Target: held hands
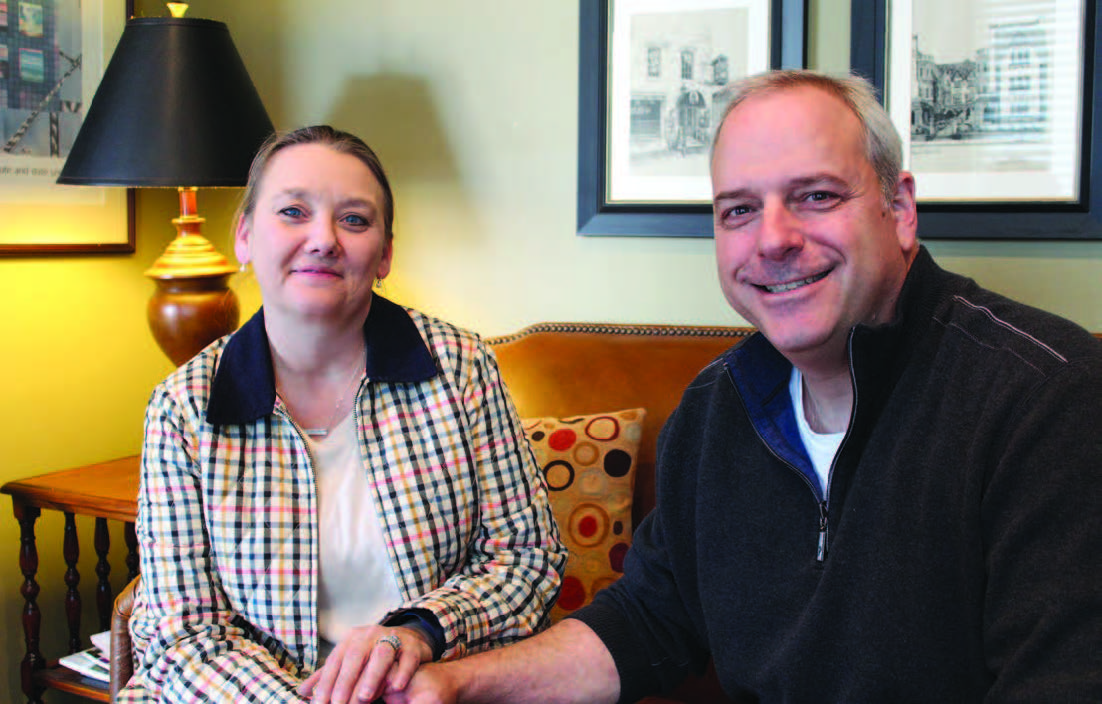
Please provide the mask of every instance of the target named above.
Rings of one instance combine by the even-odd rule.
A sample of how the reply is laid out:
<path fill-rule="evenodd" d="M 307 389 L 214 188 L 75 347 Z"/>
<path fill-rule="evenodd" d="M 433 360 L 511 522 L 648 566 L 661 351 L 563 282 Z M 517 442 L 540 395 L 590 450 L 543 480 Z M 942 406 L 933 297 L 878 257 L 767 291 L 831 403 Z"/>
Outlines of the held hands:
<path fill-rule="evenodd" d="M 314 704 L 354 704 L 373 701 L 387 691 L 403 690 L 421 663 L 432 660 L 432 648 L 417 631 L 401 627 L 391 628 L 377 625 L 354 628 L 336 647 L 326 661 L 324 666 L 301 683 L 296 690 L 300 696 L 309 697 Z"/>
<path fill-rule="evenodd" d="M 458 693 L 459 687 L 449 671 L 449 665 L 429 664 L 417 671 L 405 689 L 388 691 L 385 696 L 385 704 L 457 704 L 459 697 Z"/>

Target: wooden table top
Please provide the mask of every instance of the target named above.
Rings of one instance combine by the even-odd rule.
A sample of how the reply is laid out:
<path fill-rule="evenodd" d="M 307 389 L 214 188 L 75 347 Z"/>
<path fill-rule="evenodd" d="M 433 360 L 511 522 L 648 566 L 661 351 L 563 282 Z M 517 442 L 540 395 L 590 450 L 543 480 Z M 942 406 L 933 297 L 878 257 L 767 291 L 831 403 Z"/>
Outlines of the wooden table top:
<path fill-rule="evenodd" d="M 67 469 L 9 482 L 0 487 L 0 492 L 11 495 L 14 501 L 23 505 L 69 512 L 76 514 L 132 522 L 136 519 L 139 481 L 140 456 L 136 455 L 105 462 Z"/>

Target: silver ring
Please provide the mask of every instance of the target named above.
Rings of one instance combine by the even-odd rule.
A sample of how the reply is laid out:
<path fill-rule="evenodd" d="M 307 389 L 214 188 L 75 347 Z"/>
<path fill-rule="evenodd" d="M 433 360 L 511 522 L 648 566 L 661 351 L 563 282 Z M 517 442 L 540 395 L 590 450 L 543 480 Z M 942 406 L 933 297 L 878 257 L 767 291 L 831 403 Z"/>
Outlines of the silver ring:
<path fill-rule="evenodd" d="M 393 649 L 395 658 L 397 658 L 402 650 L 402 646 L 400 638 L 393 634 L 389 634 L 379 638 L 376 644 L 385 644 L 389 646 Z"/>

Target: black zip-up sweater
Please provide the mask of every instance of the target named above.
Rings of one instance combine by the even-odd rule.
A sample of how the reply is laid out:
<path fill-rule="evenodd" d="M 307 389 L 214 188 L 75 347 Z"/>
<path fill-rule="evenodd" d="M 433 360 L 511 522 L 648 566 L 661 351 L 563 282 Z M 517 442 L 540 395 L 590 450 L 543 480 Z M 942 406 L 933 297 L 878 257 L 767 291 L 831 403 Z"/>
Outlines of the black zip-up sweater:
<path fill-rule="evenodd" d="M 856 391 L 854 413 L 831 475 L 825 503 L 805 474 L 809 462 L 790 423 L 789 364 L 759 333 L 712 364 L 690 385 L 659 439 L 657 508 L 638 529 L 621 579 L 575 615 L 596 630 L 617 661 L 623 702 L 673 685 L 712 656 L 723 687 L 738 702 L 1102 702 L 1102 343 L 1068 321 L 1009 300 L 937 267 L 923 248 L 908 275 L 892 325 L 854 329 L 848 346 Z"/>

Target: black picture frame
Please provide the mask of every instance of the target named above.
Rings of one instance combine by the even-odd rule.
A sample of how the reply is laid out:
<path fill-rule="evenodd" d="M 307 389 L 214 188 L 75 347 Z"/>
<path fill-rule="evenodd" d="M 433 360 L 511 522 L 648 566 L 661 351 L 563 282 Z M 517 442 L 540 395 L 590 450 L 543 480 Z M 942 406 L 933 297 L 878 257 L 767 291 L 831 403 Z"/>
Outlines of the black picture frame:
<path fill-rule="evenodd" d="M 1083 42 L 1084 54 L 1080 184 L 1078 201 L 1071 203 L 1022 202 L 1006 203 L 919 203 L 919 236 L 926 239 L 991 240 L 1065 240 L 1076 241 L 1102 239 L 1102 109 L 1097 109 L 1100 98 L 1099 82 L 1102 77 L 1102 18 L 1094 0 L 1084 0 Z M 887 85 L 887 43 L 890 0 L 853 0 L 851 8 L 851 66 L 854 71 L 869 79 L 883 96 Z"/>
<path fill-rule="evenodd" d="M 580 0 L 577 234 L 581 236 L 704 237 L 713 237 L 712 212 L 708 204 L 633 204 L 611 203 L 606 199 L 608 166 L 607 123 L 609 17 L 611 0 Z M 803 68 L 806 64 L 806 0 L 768 0 L 771 4 L 771 52 L 769 63 L 772 68 Z"/>

